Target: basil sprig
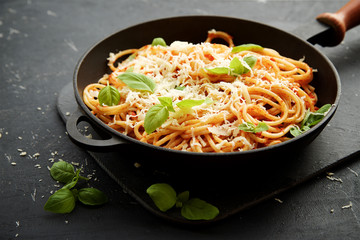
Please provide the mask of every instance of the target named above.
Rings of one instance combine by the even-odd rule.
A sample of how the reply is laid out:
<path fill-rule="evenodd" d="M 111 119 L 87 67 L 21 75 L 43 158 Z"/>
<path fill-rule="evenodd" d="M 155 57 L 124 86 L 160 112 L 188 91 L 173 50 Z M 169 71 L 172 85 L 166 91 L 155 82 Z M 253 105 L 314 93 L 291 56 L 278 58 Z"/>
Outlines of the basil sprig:
<path fill-rule="evenodd" d="M 205 201 L 198 198 L 189 198 L 189 191 L 185 191 L 178 194 L 176 192 L 169 184 L 163 183 L 158 183 L 150 186 L 146 191 L 155 204 L 160 210 L 160 211 L 165 212 L 175 206 L 177 208 L 181 208 L 181 215 L 185 218 L 189 220 L 211 220 L 215 218 L 219 213 L 219 209 L 211 204 Z"/>
<path fill-rule="evenodd" d="M 308 130 L 313 126 L 320 122 L 326 115 L 329 110 L 330 110 L 331 106 L 331 104 L 326 104 L 324 105 L 316 111 L 314 112 L 307 111 L 303 120 L 299 128 L 298 126 L 290 128 L 290 133 L 295 137 L 300 135 Z"/>
<path fill-rule="evenodd" d="M 151 45 L 153 46 L 157 46 L 158 45 L 166 47 L 167 45 L 164 39 L 160 37 L 156 38 L 154 38 Z"/>
<path fill-rule="evenodd" d="M 44 206 L 44 210 L 49 211 L 55 213 L 70 213 L 75 207 L 77 200 L 86 205 L 101 205 L 107 202 L 108 200 L 107 196 L 99 190 L 94 188 L 88 188 L 74 189 L 80 179 L 87 180 L 89 179 L 81 176 L 80 175 L 80 169 L 74 170 L 74 167 L 70 164 L 64 161 L 60 161 L 53 164 L 53 165 L 50 169 L 50 173 L 54 180 L 58 181 L 65 184 L 63 187 L 50 196 Z"/>
<path fill-rule="evenodd" d="M 169 117 L 169 112 L 175 112 L 173 105 L 172 99 L 169 97 L 158 97 L 160 104 L 157 104 L 151 107 L 148 111 L 145 116 L 144 125 L 145 130 L 147 134 L 151 134 L 153 132 L 163 124 Z M 206 100 L 193 100 L 189 99 L 183 100 L 179 102 L 176 104 L 180 109 L 187 110 L 191 109 L 192 107 L 200 105 L 204 103 L 208 104 L 212 104 L 213 100 L 209 98 L 204 99 Z"/>
<path fill-rule="evenodd" d="M 269 129 L 268 125 L 266 123 L 262 122 L 258 123 L 256 126 L 252 123 L 251 122 L 248 122 L 240 124 L 238 128 L 243 131 L 247 132 L 254 133 L 265 131 Z"/>
<path fill-rule="evenodd" d="M 259 45 L 255 44 L 243 44 L 232 48 L 232 53 L 237 53 L 243 51 L 259 51 L 263 50 L 263 47 Z"/>
<path fill-rule="evenodd" d="M 111 86 L 108 84 L 107 86 L 101 89 L 98 95 L 98 99 L 100 104 L 103 105 L 111 106 L 116 105 L 119 103 L 120 99 L 120 95 L 119 91 L 115 87 Z"/>
<path fill-rule="evenodd" d="M 223 75 L 223 74 L 235 76 L 245 74 L 249 72 L 255 65 L 258 59 L 254 56 L 247 56 L 243 58 L 243 61 L 249 66 L 247 67 L 236 57 L 233 58 L 229 65 L 229 67 L 224 67 L 206 68 L 206 70 L 210 73 L 219 75 Z"/>
<path fill-rule="evenodd" d="M 143 74 L 132 72 L 126 72 L 121 74 L 117 77 L 117 78 L 127 85 L 130 88 L 135 89 L 133 90 L 148 91 L 152 93 L 153 93 L 156 86 L 155 81 Z"/>

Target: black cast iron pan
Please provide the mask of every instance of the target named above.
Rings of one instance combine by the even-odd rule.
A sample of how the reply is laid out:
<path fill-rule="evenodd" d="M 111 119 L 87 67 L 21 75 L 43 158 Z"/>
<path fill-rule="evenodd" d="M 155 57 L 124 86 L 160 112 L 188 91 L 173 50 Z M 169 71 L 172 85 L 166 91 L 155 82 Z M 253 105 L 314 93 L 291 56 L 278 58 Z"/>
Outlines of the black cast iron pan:
<path fill-rule="evenodd" d="M 295 35 L 264 24 L 248 20 L 217 16 L 191 16 L 167 18 L 144 23 L 124 29 L 110 36 L 93 46 L 80 60 L 74 74 L 73 85 L 77 102 L 81 110 L 71 115 L 66 125 L 67 131 L 71 139 L 79 146 L 91 151 L 135 151 L 170 162 L 185 162 L 205 164 L 232 163 L 244 162 L 255 159 L 268 158 L 275 155 L 280 155 L 284 151 L 292 151 L 300 149 L 317 137 L 334 115 L 338 105 L 341 93 L 340 79 L 334 66 L 328 59 L 311 44 L 318 44 L 325 46 L 333 46 L 339 44 L 344 37 L 345 31 L 359 24 L 360 20 L 360 0 L 352 0 L 335 14 L 328 13 L 319 15 L 318 20 L 327 24 L 321 24 L 315 21 L 310 26 L 298 31 L 302 36 L 313 29 L 320 32 L 305 39 L 300 38 Z M 225 153 L 195 153 L 172 150 L 159 147 L 144 143 L 122 134 L 110 128 L 93 115 L 84 103 L 82 97 L 83 90 L 88 84 L 97 82 L 103 74 L 109 72 L 106 60 L 110 52 L 117 52 L 124 49 L 137 48 L 150 43 L 156 37 L 162 37 L 169 43 L 177 40 L 195 43 L 203 42 L 207 36 L 207 32 L 212 29 L 226 32 L 233 36 L 235 45 L 247 43 L 254 43 L 277 50 L 281 55 L 296 59 L 305 57 L 308 64 L 318 71 L 314 73 L 314 79 L 312 83 L 316 88 L 318 96 L 318 106 L 329 103 L 334 105 L 325 118 L 313 128 L 300 136 L 280 144 L 260 149 L 241 152 Z M 83 136 L 78 130 L 77 125 L 82 121 L 89 122 L 100 131 L 102 139 L 90 139 Z"/>

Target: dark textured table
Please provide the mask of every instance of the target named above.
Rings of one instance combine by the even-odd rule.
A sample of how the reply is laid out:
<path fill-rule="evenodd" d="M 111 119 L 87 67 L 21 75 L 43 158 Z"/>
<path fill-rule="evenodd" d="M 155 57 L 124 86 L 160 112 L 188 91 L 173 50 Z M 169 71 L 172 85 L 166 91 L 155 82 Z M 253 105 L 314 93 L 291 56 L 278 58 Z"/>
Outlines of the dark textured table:
<path fill-rule="evenodd" d="M 288 31 L 314 18 L 323 11 L 335 12 L 347 1 L 274 1 L 270 0 L 248 1 L 212 1 L 206 0 L 162 1 L 140 0 L 126 1 L 104 1 L 86 0 L 77 1 L 3 0 L 0 4 L 0 78 L 2 85 L 0 92 L 1 107 L 0 112 L 0 239 L 196 239 L 358 239 L 360 234 L 360 185 L 360 156 L 357 154 L 326 170 L 334 174 L 322 173 L 274 197 L 211 225 L 193 226 L 174 224 L 151 213 L 119 186 L 94 160 L 87 152 L 75 146 L 69 139 L 57 110 L 57 99 L 64 86 L 70 83 L 76 63 L 88 48 L 109 34 L 138 23 L 159 18 L 187 15 L 217 15 L 244 18 L 268 24 Z M 343 96 L 338 111 L 326 130 L 333 128 L 340 132 L 337 144 L 346 146 L 349 133 L 359 133 L 360 120 L 341 126 L 340 120 L 352 114 L 354 103 L 347 99 L 360 99 L 360 36 L 358 27 L 349 31 L 343 43 L 334 48 L 319 48 L 334 63 L 342 80 Z M 92 175 L 89 185 L 103 190 L 109 196 L 109 201 L 105 206 L 90 208 L 78 203 L 73 213 L 61 215 L 44 212 L 43 206 L 47 198 L 61 186 L 50 177 L 48 167 L 59 158 L 83 168 L 84 175 Z M 360 147 L 360 140 L 352 142 L 355 149 Z"/>

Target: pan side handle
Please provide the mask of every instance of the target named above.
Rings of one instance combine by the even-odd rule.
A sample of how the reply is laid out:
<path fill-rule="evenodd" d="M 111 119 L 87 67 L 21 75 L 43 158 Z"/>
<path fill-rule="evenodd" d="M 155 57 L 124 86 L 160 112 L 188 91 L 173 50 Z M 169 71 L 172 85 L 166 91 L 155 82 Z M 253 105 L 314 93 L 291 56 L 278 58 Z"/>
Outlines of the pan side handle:
<path fill-rule="evenodd" d="M 320 22 L 330 26 L 334 29 L 336 36 L 336 40 L 337 44 L 341 43 L 345 36 L 346 31 L 360 24 L 360 0 L 351 0 L 341 8 L 335 13 L 328 13 L 328 12 L 318 15 L 316 19 Z"/>
<path fill-rule="evenodd" d="M 93 124 L 89 118 L 80 111 L 76 111 L 72 114 L 71 114 L 66 123 L 66 128 L 68 135 L 73 142 L 78 146 L 85 149 L 90 151 L 101 152 L 106 152 L 110 151 L 119 150 L 120 145 L 127 145 L 128 143 L 113 135 L 106 133 L 104 130 L 100 129 Z M 83 121 L 89 123 L 94 129 L 103 139 L 95 139 L 89 138 L 85 136 L 80 132 L 78 128 L 78 124 Z"/>

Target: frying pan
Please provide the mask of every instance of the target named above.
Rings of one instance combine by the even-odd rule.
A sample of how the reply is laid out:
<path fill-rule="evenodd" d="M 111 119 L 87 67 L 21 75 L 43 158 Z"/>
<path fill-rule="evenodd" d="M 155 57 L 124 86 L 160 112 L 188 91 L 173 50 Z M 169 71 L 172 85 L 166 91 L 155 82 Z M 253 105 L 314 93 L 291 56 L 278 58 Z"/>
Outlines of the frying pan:
<path fill-rule="evenodd" d="M 303 28 L 299 33 L 307 32 L 314 28 L 319 33 L 303 39 L 295 35 L 267 25 L 249 20 L 218 16 L 186 16 L 161 19 L 147 22 L 124 29 L 104 39 L 88 50 L 80 60 L 75 70 L 73 81 L 73 86 L 76 100 L 80 110 L 73 113 L 69 118 L 66 125 L 67 132 L 72 141 L 81 147 L 91 151 L 134 151 L 166 161 L 173 162 L 177 160 L 184 162 L 207 164 L 211 162 L 217 163 L 240 162 L 278 155 L 286 151 L 300 150 L 304 146 L 311 143 L 320 133 L 334 115 L 339 103 L 341 92 L 341 86 L 339 77 L 335 68 L 328 58 L 311 44 L 319 44 L 323 46 L 335 46 L 341 42 L 347 30 L 359 24 L 360 20 L 360 0 L 352 0 L 335 13 L 325 13 L 318 16 L 318 22 L 314 21 L 310 28 Z M 203 42 L 207 36 L 207 32 L 212 29 L 226 32 L 233 36 L 235 45 L 254 43 L 277 50 L 281 55 L 296 59 L 306 58 L 306 62 L 316 70 L 312 84 L 316 89 L 318 96 L 318 106 L 329 103 L 333 105 L 324 119 L 310 130 L 295 138 L 273 146 L 241 152 L 221 153 L 196 153 L 173 150 L 147 144 L 122 134 L 109 127 L 91 113 L 82 98 L 84 88 L 89 84 L 97 82 L 105 73 L 109 73 L 107 60 L 109 53 L 132 48 L 138 48 L 150 43 L 155 37 L 162 37 L 169 43 L 177 40 L 195 43 Z M 83 121 L 88 122 L 101 135 L 101 139 L 89 139 L 79 132 L 78 124 Z"/>

